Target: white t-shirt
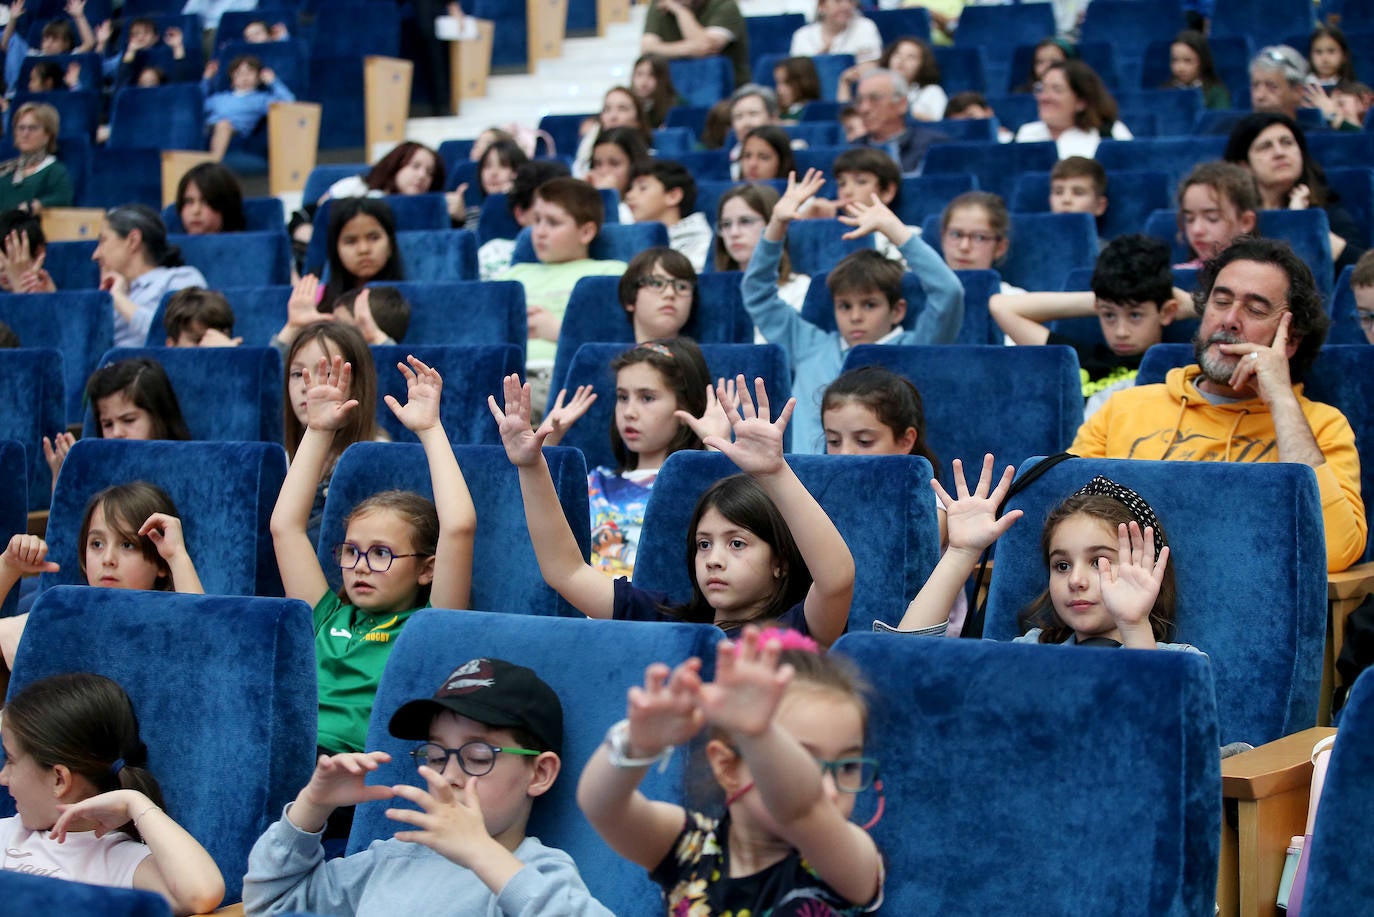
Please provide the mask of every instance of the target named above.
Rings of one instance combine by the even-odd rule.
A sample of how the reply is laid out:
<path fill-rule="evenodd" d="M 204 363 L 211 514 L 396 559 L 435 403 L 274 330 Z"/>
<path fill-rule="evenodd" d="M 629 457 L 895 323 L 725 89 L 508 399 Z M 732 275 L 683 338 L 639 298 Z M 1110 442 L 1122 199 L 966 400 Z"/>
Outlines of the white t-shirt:
<path fill-rule="evenodd" d="M 790 56 L 812 56 L 820 54 L 853 54 L 857 64 L 877 60 L 882 54 L 883 43 L 877 27 L 871 20 L 856 13 L 845 30 L 833 38 L 828 49 L 824 48 L 824 37 L 821 22 L 815 22 L 801 27 L 793 34 L 790 49 Z"/>
<path fill-rule="evenodd" d="M 948 100 L 945 90 L 938 84 L 931 84 L 926 86 L 912 87 L 908 95 L 909 103 L 909 108 L 913 116 L 920 120 L 936 121 L 943 119 Z"/>
<path fill-rule="evenodd" d="M 111 832 L 98 839 L 93 832 L 69 832 L 64 843 L 60 844 L 50 838 L 48 830 L 31 830 L 24 828 L 18 815 L 0 819 L 0 870 L 25 873 L 112 887 L 132 888 L 135 870 L 151 852 L 147 846 L 119 832 Z"/>
<path fill-rule="evenodd" d="M 1065 159 L 1075 155 L 1093 159 L 1102 135 L 1096 129 L 1084 130 L 1075 127 L 1064 131 L 1055 141 L 1059 159 Z M 1041 120 L 1024 124 L 1016 133 L 1015 138 L 1016 142 L 1035 142 L 1052 140 L 1049 129 Z M 1119 120 L 1113 123 L 1110 134 L 1113 140 L 1133 140 L 1133 133 Z"/>

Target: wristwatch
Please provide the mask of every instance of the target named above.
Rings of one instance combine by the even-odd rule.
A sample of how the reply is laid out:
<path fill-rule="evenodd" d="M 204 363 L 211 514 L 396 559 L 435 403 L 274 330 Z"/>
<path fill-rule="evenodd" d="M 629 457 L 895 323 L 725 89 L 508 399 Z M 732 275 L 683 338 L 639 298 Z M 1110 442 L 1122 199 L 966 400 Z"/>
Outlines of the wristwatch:
<path fill-rule="evenodd" d="M 632 757 L 629 753 L 630 749 L 628 732 L 629 728 L 628 718 L 615 723 L 607 732 L 604 741 L 607 748 L 607 760 L 614 767 L 626 769 L 644 767 L 659 763 L 665 767 L 672 754 L 674 748 L 670 746 L 651 757 Z"/>

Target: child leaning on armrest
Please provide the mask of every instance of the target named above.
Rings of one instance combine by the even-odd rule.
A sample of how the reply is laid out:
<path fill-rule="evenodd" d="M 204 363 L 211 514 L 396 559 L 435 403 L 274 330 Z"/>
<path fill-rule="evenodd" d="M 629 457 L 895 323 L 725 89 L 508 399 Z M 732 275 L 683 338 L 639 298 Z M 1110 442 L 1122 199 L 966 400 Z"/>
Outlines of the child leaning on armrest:
<path fill-rule="evenodd" d="M 907 305 L 901 294 L 903 267 L 871 249 L 850 253 L 831 272 L 826 282 L 833 297 L 837 331 L 826 331 L 806 321 L 778 295 L 778 262 L 788 228 L 802 202 L 814 196 L 824 184 L 824 175 L 812 168 L 801 181 L 789 174 L 787 191 L 777 202 L 742 280 L 743 301 L 747 311 L 764 337 L 787 350 L 793 369 L 793 389 L 799 405 L 793 420 L 793 452 L 807 453 L 823 452 L 824 442 L 818 406 L 825 387 L 840 374 L 847 351 L 856 344 L 924 344 L 951 343 L 956 339 L 963 315 L 963 289 L 957 277 L 942 259 L 873 194 L 869 202 L 851 201 L 841 221 L 854 228 L 843 237 L 855 240 L 879 232 L 899 248 L 902 258 L 926 289 L 926 303 L 912 331 L 901 328 Z"/>

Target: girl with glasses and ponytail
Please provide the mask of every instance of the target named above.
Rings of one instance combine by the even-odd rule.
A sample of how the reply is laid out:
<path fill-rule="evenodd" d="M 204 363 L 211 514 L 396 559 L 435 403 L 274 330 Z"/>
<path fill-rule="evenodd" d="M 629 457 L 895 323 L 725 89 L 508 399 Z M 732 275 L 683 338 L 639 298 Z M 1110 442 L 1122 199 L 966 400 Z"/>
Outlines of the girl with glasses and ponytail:
<path fill-rule="evenodd" d="M 220 870 L 202 845 L 164 811 L 161 791 L 148 766 L 148 751 L 140 739 L 137 718 L 129 698 L 118 684 L 100 675 L 77 673 L 42 678 L 17 692 L 6 705 L 0 735 L 5 758 L 0 780 L 11 796 L 18 814 L 0 820 L 0 870 L 17 870 L 91 884 L 148 890 L 162 895 L 177 915 L 205 913 L 217 908 L 226 890 Z"/>
<path fill-rule="evenodd" d="M 406 405 L 387 395 L 386 405 L 421 442 L 429 464 L 434 502 L 412 492 L 392 490 L 375 494 L 356 505 L 345 520 L 345 540 L 334 546 L 333 555 L 342 570 L 343 587 L 336 593 L 331 591 L 307 529 L 316 490 L 329 462 L 335 437 L 359 408 L 352 380 L 353 366 L 337 355 L 304 372 L 306 425 L 269 524 L 286 596 L 312 604 L 320 707 L 317 742 L 321 755 L 363 751 L 373 698 L 389 653 L 402 626 L 421 607 L 469 608 L 476 515 L 470 495 L 440 420 L 441 376 L 414 356 L 398 367 L 409 383 Z M 350 808 L 335 811 L 325 838 L 346 837 L 353 813 Z"/>

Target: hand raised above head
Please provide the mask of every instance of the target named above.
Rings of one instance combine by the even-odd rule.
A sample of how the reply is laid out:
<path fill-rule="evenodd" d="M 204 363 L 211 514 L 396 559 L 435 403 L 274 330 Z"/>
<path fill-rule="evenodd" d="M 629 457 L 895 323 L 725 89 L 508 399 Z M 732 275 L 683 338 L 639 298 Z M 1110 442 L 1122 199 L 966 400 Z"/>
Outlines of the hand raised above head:
<path fill-rule="evenodd" d="M 1020 510 L 1011 510 L 999 518 L 996 513 L 1004 500 L 1014 478 L 1015 469 L 1008 464 L 996 486 L 992 487 L 994 458 L 990 453 L 985 455 L 980 476 L 973 492 L 968 489 L 961 459 L 954 459 L 953 472 L 957 497 L 952 497 L 935 479 L 931 482 L 946 512 L 948 549 L 981 553 L 1011 527 L 1024 513 Z"/>
<path fill-rule="evenodd" d="M 385 395 L 385 402 L 397 418 L 410 430 L 418 435 L 440 424 L 440 407 L 443 381 L 438 371 L 409 354 L 407 363 L 398 363 L 397 368 L 407 380 L 407 402 L 404 406 L 392 395 Z"/>
<path fill-rule="evenodd" d="M 746 379 L 742 373 L 736 377 L 735 392 L 728 391 L 722 379 L 717 388 L 717 400 L 723 406 L 734 436 L 734 442 L 723 436 L 710 436 L 704 440 L 704 444 L 725 454 L 744 472 L 757 476 L 775 473 L 785 466 L 783 455 L 783 433 L 795 409 L 796 399 L 791 397 L 782 409 L 776 421 L 770 420 L 770 406 L 763 378 L 755 379 L 756 403 L 750 396 Z M 733 402 L 738 398 L 738 406 Z"/>
<path fill-rule="evenodd" d="M 505 377 L 503 384 L 505 407 L 499 406 L 495 396 L 488 396 L 488 407 L 498 424 L 499 432 L 509 460 L 517 467 L 531 467 L 539 460 L 544 442 L 550 431 L 544 428 L 537 431 L 530 429 L 531 403 L 530 387 L 528 383 L 522 384 L 518 375 L 512 374 Z"/>
<path fill-rule="evenodd" d="M 352 374 L 352 365 L 336 355 L 331 359 L 321 358 L 312 374 L 309 369 L 302 370 L 306 386 L 307 418 L 307 428 L 328 432 L 336 431 L 344 425 L 352 411 L 358 407 L 358 401 L 350 397 Z"/>

